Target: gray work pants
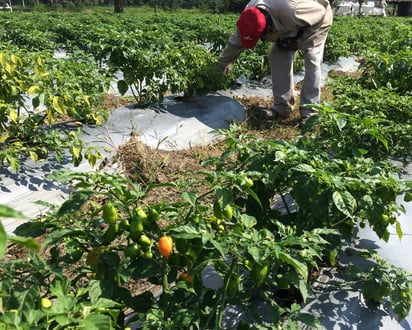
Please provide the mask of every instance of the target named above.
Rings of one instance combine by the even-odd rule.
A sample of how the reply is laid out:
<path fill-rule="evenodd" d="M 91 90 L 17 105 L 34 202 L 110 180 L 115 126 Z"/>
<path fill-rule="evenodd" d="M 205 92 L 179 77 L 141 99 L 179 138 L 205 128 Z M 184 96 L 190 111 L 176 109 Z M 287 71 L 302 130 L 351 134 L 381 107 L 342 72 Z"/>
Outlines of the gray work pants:
<path fill-rule="evenodd" d="M 296 52 L 290 51 L 280 50 L 276 43 L 274 43 L 269 55 L 271 68 L 272 85 L 274 100 L 273 111 L 283 117 L 288 117 L 294 108 L 295 102 L 294 86 L 293 67 L 293 63 Z M 315 110 L 310 107 L 305 105 L 320 103 L 321 75 L 321 64 L 323 60 L 323 54 L 326 37 L 324 41 L 314 47 L 303 52 L 304 60 L 304 76 L 303 87 L 300 96 L 300 114 L 301 118 L 307 118 L 314 114 Z"/>

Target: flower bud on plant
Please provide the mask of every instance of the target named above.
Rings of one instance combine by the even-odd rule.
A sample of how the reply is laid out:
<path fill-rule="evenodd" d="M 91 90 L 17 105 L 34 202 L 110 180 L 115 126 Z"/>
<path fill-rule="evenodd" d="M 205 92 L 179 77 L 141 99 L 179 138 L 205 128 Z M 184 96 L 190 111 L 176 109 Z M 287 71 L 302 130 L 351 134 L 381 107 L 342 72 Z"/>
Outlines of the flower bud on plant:
<path fill-rule="evenodd" d="M 48 309 L 49 308 L 52 306 L 52 301 L 48 298 L 42 298 L 41 300 L 41 304 L 42 308 Z"/>

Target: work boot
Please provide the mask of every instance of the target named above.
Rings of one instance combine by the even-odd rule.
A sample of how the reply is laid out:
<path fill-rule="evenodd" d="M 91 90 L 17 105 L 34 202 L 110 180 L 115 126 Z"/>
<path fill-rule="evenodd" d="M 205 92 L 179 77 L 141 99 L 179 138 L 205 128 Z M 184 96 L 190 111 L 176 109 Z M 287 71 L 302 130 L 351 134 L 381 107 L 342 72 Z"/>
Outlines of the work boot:
<path fill-rule="evenodd" d="M 280 114 L 272 109 L 263 108 L 259 108 L 259 114 L 260 114 L 262 119 L 266 120 L 277 121 L 284 120 L 290 117 L 290 113 L 286 113 L 284 114 L 286 115 Z"/>

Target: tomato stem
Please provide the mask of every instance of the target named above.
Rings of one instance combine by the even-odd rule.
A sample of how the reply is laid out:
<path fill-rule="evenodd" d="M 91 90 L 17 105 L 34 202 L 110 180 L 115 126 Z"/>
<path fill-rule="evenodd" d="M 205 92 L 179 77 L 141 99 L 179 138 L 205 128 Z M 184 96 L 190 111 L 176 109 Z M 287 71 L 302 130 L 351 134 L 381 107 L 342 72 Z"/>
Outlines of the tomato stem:
<path fill-rule="evenodd" d="M 223 318 L 223 314 L 225 306 L 228 288 L 231 277 L 232 274 L 237 264 L 237 258 L 233 258 L 230 267 L 229 272 L 225 275 L 223 292 L 220 305 L 218 307 L 217 315 L 216 319 L 215 330 L 222 329 Z"/>
<path fill-rule="evenodd" d="M 165 257 L 163 257 L 162 264 L 162 285 L 163 289 L 162 300 L 162 305 L 164 313 L 164 319 L 166 322 L 169 316 L 168 305 L 169 286 L 168 277 L 168 266 L 167 261 Z"/>

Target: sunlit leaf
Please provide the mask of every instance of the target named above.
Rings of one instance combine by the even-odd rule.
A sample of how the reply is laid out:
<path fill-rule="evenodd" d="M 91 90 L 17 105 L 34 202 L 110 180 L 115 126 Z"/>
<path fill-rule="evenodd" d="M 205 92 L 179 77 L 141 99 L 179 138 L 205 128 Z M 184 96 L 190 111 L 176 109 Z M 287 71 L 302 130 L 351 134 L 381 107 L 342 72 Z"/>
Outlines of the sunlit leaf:
<path fill-rule="evenodd" d="M 401 225 L 399 221 L 396 221 L 396 231 L 397 235 L 400 240 L 403 238 L 403 232 L 401 228 Z"/>
<path fill-rule="evenodd" d="M 14 218 L 26 218 L 24 214 L 8 206 L 0 204 L 0 219 L 1 217 Z"/>
<path fill-rule="evenodd" d="M 2 223 L 0 221 L 0 259 L 2 259 L 5 254 L 7 247 L 7 233 L 6 233 Z"/>
<path fill-rule="evenodd" d="M 357 204 L 355 198 L 347 191 L 335 191 L 332 196 L 333 200 L 334 203 L 338 210 L 340 211 L 347 216 L 347 217 L 352 218 L 354 213 L 357 206 Z"/>
<path fill-rule="evenodd" d="M 9 115 L 11 120 L 16 123 L 18 120 L 18 115 L 17 111 L 13 110 L 10 110 L 10 111 Z"/>
<path fill-rule="evenodd" d="M 34 239 L 25 237 L 17 236 L 9 236 L 8 238 L 10 241 L 25 247 L 33 251 L 39 251 L 40 247 L 39 243 Z"/>

